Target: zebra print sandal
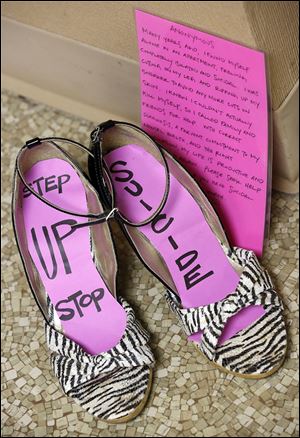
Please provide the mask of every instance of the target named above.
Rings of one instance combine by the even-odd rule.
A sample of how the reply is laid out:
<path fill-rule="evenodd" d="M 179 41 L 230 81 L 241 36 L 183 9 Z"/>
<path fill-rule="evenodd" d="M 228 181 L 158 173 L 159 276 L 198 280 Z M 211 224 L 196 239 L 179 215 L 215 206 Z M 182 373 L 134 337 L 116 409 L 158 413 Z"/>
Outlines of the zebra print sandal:
<path fill-rule="evenodd" d="M 104 203 L 110 208 L 115 210 L 115 215 L 129 241 L 144 264 L 167 288 L 167 302 L 176 314 L 188 337 L 213 364 L 225 371 L 244 377 L 262 378 L 275 372 L 284 360 L 286 348 L 286 331 L 283 315 L 283 307 L 267 273 L 260 265 L 253 252 L 237 248 L 231 249 L 218 217 L 211 205 L 194 179 L 173 157 L 140 128 L 129 123 L 109 121 L 98 126 L 90 135 L 94 157 L 89 157 L 89 171 Z"/>
<path fill-rule="evenodd" d="M 168 290 L 166 294 L 166 299 L 171 309 L 177 317 L 185 333 L 189 336 L 202 332 L 202 336 L 197 343 L 197 346 L 204 355 L 217 366 L 226 372 L 247 378 L 261 378 L 269 376 L 279 368 L 284 360 L 286 349 L 286 333 L 283 315 L 283 304 L 274 289 L 269 274 L 260 266 L 254 252 L 235 247 L 231 251 L 224 249 L 230 259 L 241 266 L 242 270 L 239 282 L 235 291 L 222 300 L 207 305 L 195 308 L 183 309 L 177 295 Z M 247 328 L 239 331 L 230 338 L 226 337 L 226 324 L 236 315 L 249 306 L 261 306 L 264 310 L 264 314 Z"/>
<path fill-rule="evenodd" d="M 50 351 L 51 365 L 65 394 L 71 397 L 90 413 L 107 422 L 116 423 L 128 421 L 138 415 L 144 406 L 150 391 L 154 359 L 148 344 L 149 336 L 136 319 L 133 310 L 124 299 L 116 296 L 117 288 L 116 282 L 117 264 L 113 243 L 107 221 L 113 215 L 108 211 L 104 211 L 97 193 L 77 164 L 58 143 L 69 143 L 90 154 L 89 150 L 79 143 L 66 139 L 52 137 L 31 140 L 22 147 L 16 159 L 12 204 L 12 216 L 16 240 L 30 288 L 45 320 L 46 341 Z"/>

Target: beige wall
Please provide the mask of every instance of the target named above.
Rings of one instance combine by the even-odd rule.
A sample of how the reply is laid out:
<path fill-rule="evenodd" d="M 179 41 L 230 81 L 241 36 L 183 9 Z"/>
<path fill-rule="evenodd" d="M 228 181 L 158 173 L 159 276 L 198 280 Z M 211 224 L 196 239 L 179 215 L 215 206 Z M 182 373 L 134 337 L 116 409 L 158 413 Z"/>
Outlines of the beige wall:
<path fill-rule="evenodd" d="M 299 46 L 298 37 L 298 20 L 299 6 L 297 1 L 161 1 L 2 1 L 2 15 L 20 22 L 79 41 L 127 58 L 137 60 L 138 55 L 134 16 L 134 10 L 138 8 L 187 25 L 228 38 L 247 45 L 265 50 L 268 55 L 269 59 L 273 109 L 277 109 L 282 103 L 293 87 L 298 77 L 298 50 Z"/>
<path fill-rule="evenodd" d="M 91 106 L 91 110 L 86 106 L 84 113 L 94 116 L 100 108 L 132 120 L 136 119 L 139 112 L 138 73 L 138 54 L 134 12 L 137 8 L 232 40 L 265 51 L 269 62 L 274 128 L 274 187 L 292 192 L 298 190 L 298 107 L 297 99 L 299 70 L 299 41 L 298 37 L 299 19 L 299 5 L 297 1 L 79 1 L 5 1 L 1 3 L 5 25 L 3 43 L 5 55 L 6 72 L 11 80 L 15 78 L 26 82 L 16 87 L 16 81 L 11 88 L 23 93 L 28 85 L 37 87 L 35 96 L 45 95 L 44 90 L 56 93 L 56 102 L 62 96 L 85 105 Z M 43 63 L 43 74 L 36 69 L 33 60 L 38 60 Z M 50 51 L 53 57 L 47 56 Z"/>
<path fill-rule="evenodd" d="M 138 57 L 134 13 L 136 8 L 156 14 L 168 19 L 175 20 L 202 30 L 219 34 L 248 45 L 252 45 L 256 42 L 252 36 L 242 1 L 133 1 L 3 1 L 2 6 L 2 15 L 33 26 L 68 37 L 129 58 L 137 60 Z"/>

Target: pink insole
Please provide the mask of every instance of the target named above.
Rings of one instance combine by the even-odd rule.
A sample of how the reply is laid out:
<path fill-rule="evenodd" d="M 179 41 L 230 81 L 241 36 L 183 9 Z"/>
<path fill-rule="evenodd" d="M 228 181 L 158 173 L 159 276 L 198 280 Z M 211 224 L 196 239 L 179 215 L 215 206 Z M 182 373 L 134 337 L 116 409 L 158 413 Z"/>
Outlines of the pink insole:
<path fill-rule="evenodd" d="M 146 236 L 163 258 L 171 274 L 183 304 L 185 308 L 203 306 L 221 300 L 234 291 L 239 281 L 239 276 L 230 264 L 220 244 L 205 219 L 198 205 L 191 195 L 171 173 L 170 178 L 170 191 L 166 204 L 158 218 L 150 224 L 139 227 L 139 231 Z M 147 219 L 158 207 L 162 199 L 165 188 L 165 172 L 163 166 L 150 154 L 138 145 L 130 144 L 114 150 L 105 156 L 105 160 L 108 166 L 115 191 L 116 205 L 129 220 L 138 222 Z M 221 343 L 252 323 L 264 313 L 263 306 L 251 306 L 241 311 L 229 320 L 220 339 Z M 191 341 L 201 339 L 201 333 L 190 336 Z"/>
<path fill-rule="evenodd" d="M 71 231 L 71 223 L 85 222 L 89 219 L 69 215 L 51 208 L 42 202 L 25 188 L 23 192 L 23 209 L 24 221 L 29 251 L 45 289 L 56 311 L 66 336 L 75 341 L 87 352 L 94 355 L 108 350 L 116 345 L 124 333 L 126 325 L 126 314 L 123 308 L 111 294 L 96 268 L 92 259 L 90 244 L 89 226 Z M 51 202 L 63 208 L 80 213 L 87 214 L 88 210 L 85 189 L 77 173 L 69 163 L 61 159 L 53 158 L 36 163 L 26 174 L 26 182 L 32 184 L 32 188 Z"/>

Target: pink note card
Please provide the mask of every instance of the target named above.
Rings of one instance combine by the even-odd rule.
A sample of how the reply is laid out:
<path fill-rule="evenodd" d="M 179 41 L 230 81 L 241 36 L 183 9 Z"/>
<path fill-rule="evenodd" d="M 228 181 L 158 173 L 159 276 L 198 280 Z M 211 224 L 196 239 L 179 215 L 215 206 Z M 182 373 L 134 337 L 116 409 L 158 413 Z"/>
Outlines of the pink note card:
<path fill-rule="evenodd" d="M 265 58 L 264 53 L 200 31 L 136 10 L 136 17 L 140 62 L 141 96 L 141 116 L 143 128 L 169 150 L 187 169 L 197 180 L 218 213 L 231 244 L 254 250 L 259 257 L 262 253 L 270 199 L 269 192 L 271 173 L 271 156 L 269 144 L 268 101 Z"/>

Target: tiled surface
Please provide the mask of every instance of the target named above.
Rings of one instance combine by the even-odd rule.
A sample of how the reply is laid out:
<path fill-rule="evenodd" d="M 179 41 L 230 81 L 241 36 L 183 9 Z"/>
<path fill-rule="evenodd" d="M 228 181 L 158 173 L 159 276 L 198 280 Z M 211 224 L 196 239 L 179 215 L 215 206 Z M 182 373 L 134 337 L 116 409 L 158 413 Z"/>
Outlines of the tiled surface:
<path fill-rule="evenodd" d="M 72 401 L 63 395 L 49 365 L 48 354 L 44 341 L 42 318 L 28 289 L 13 236 L 10 215 L 11 180 L 15 157 L 19 146 L 30 137 L 53 135 L 70 137 L 85 143 L 92 127 L 91 123 L 68 115 L 4 91 L 2 97 L 3 135 L 1 148 L 2 164 L 2 396 L 2 436 L 69 436 L 76 437 L 103 436 L 168 436 L 172 437 L 205 436 L 298 436 L 298 316 L 297 293 L 298 268 L 297 264 L 298 232 L 298 197 L 273 193 L 271 235 L 263 260 L 284 300 L 289 340 L 287 358 L 283 366 L 275 375 L 263 380 L 246 380 L 224 374 L 217 370 L 186 341 L 163 299 L 163 287 L 146 271 L 122 237 L 118 230 L 114 227 L 120 261 L 120 283 L 125 288 L 121 291 L 135 309 L 143 324 L 152 333 L 151 344 L 157 361 L 154 382 L 150 398 L 142 414 L 128 424 L 108 425 L 92 417 Z"/>

